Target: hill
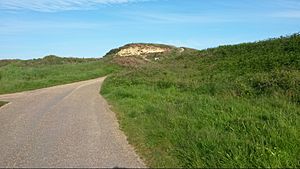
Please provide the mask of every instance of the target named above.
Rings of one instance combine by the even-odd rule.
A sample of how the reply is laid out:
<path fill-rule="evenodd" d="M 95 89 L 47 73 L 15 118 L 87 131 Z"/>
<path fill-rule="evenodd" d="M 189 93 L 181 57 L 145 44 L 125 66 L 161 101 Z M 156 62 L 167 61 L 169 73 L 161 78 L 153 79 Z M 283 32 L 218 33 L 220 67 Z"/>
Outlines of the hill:
<path fill-rule="evenodd" d="M 300 116 L 300 35 L 296 34 L 291 36 L 244 44 L 224 46 L 200 51 L 192 50 L 186 50 L 182 52 L 168 53 L 163 53 L 163 59 L 138 66 L 133 69 L 127 69 L 109 77 L 105 82 L 101 92 L 109 101 L 118 115 L 122 129 L 127 133 L 129 141 L 134 145 L 150 167 L 285 167 L 299 168 Z"/>
<path fill-rule="evenodd" d="M 129 67 L 137 67 L 150 62 L 157 60 L 162 59 L 167 55 L 172 53 L 172 54 L 184 51 L 184 48 L 178 48 L 174 46 L 160 44 L 142 43 L 131 43 L 133 44 L 129 44 L 122 46 L 122 47 L 110 50 L 105 56 L 105 57 L 110 58 L 112 59 L 113 63 L 124 66 Z"/>
<path fill-rule="evenodd" d="M 36 89 L 41 88 L 48 87 L 56 85 L 63 84 L 100 77 L 111 73 L 120 70 L 119 66 L 111 64 L 106 59 L 84 58 L 69 58 L 59 57 L 54 55 L 50 55 L 40 59 L 24 60 L 0 60 L 0 94 L 17 92 Z"/>
<path fill-rule="evenodd" d="M 109 51 L 106 55 L 108 56 L 110 55 L 126 57 L 127 56 L 139 56 L 151 54 L 156 53 L 164 53 L 176 48 L 177 47 L 166 45 L 160 44 L 156 44 L 138 43 L 134 43 L 130 44 L 127 44 L 119 48 L 113 49 Z"/>

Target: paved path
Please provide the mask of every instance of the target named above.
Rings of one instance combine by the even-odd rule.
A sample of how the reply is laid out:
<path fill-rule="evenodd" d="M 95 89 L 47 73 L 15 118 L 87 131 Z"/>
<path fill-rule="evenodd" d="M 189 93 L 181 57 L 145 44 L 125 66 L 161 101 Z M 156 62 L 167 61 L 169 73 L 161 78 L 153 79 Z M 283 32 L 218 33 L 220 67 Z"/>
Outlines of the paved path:
<path fill-rule="evenodd" d="M 135 153 L 133 149 L 128 143 L 125 136 L 119 129 L 118 123 L 114 113 L 109 110 L 106 102 L 99 93 L 100 87 L 104 78 L 97 79 L 26 92 L 6 95 L 0 95 L 0 100 L 11 102 L 0 108 L 0 168 L 7 167 L 92 167 L 144 167 L 143 163 Z"/>

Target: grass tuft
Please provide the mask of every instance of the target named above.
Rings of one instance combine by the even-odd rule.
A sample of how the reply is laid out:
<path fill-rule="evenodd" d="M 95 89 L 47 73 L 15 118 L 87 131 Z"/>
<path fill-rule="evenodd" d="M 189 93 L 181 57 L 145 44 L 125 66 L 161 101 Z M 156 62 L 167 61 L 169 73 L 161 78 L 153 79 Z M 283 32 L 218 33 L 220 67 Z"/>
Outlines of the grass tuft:
<path fill-rule="evenodd" d="M 0 107 L 1 107 L 6 104 L 7 104 L 7 102 L 1 101 L 0 102 Z"/>

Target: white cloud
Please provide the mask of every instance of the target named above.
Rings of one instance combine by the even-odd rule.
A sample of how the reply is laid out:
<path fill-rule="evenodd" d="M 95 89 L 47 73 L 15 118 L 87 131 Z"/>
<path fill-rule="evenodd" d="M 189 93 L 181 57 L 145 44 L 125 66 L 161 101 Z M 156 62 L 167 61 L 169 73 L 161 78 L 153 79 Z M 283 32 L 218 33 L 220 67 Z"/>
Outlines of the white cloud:
<path fill-rule="evenodd" d="M 0 9 L 13 10 L 28 10 L 44 12 L 52 12 L 70 10 L 79 10 L 94 9 L 97 5 L 102 4 L 102 5 L 115 4 L 127 3 L 132 2 L 145 1 L 147 0 L 0 0 Z"/>

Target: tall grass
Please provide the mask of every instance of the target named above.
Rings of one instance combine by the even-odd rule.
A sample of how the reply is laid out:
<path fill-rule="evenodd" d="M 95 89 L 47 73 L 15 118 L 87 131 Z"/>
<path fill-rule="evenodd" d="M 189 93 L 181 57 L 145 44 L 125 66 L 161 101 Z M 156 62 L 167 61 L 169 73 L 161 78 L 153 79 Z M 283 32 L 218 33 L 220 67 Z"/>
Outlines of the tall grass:
<path fill-rule="evenodd" d="M 260 42 L 221 47 L 200 51 L 187 50 L 182 53 L 174 53 L 167 56 L 158 63 L 149 64 L 137 69 L 126 70 L 112 76 L 106 80 L 101 92 L 113 106 L 118 115 L 123 130 L 127 133 L 129 142 L 135 145 L 138 151 L 150 167 L 265 167 L 300 167 L 300 48 L 300 36 L 296 34 L 289 37 L 284 37 Z"/>

